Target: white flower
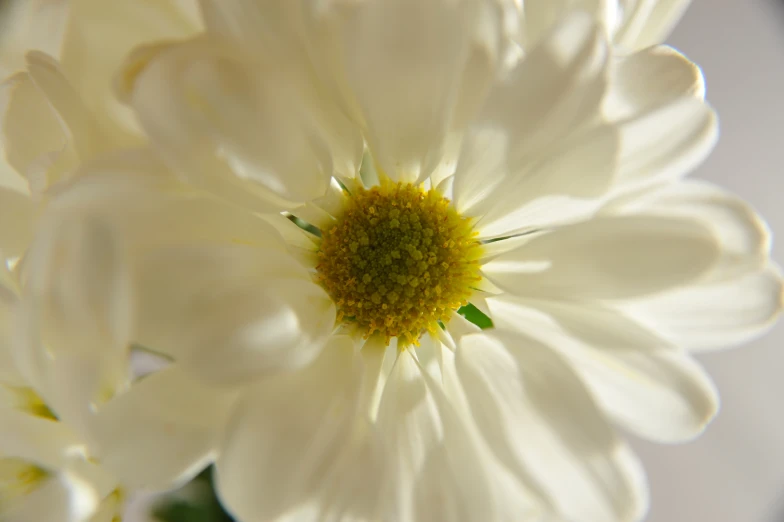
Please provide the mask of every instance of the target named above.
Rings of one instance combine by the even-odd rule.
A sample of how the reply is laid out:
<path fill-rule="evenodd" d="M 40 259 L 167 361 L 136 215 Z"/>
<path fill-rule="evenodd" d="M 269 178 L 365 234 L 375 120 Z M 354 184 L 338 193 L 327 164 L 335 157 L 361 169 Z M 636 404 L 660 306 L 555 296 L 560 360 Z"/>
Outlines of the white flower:
<path fill-rule="evenodd" d="M 80 179 L 61 190 L 50 207 L 49 220 L 76 215 L 114 231 L 106 248 L 128 261 L 138 314 L 133 340 L 172 359 L 173 363 L 100 406 L 91 427 L 102 461 L 133 487 L 166 488 L 216 460 L 219 492 L 226 506 L 242 520 L 495 520 L 546 519 L 591 521 L 638 520 L 646 509 L 646 483 L 638 463 L 613 426 L 665 443 L 697 436 L 717 411 L 716 389 L 687 352 L 743 342 L 767 329 L 781 310 L 781 278 L 768 261 L 769 237 L 765 226 L 747 205 L 710 184 L 679 181 L 713 148 L 716 118 L 704 101 L 700 71 L 678 53 L 651 48 L 612 64 L 604 32 L 586 16 L 570 15 L 538 42 L 514 52 L 507 6 L 498 2 L 403 1 L 252 3 L 239 1 L 203 2 L 208 34 L 186 42 L 139 48 L 116 81 L 121 97 L 131 106 L 162 162 L 148 151 L 125 152 L 82 171 Z M 490 316 L 496 328 L 482 331 L 455 312 L 465 299 Z M 651 63 L 668 75 L 666 81 L 635 82 Z M 108 279 L 90 286 L 105 297 Z M 307 233 L 279 213 L 310 225 Z"/>
<path fill-rule="evenodd" d="M 17 2 L 1 45 L 0 72 L 11 75 L 1 84 L 2 114 L 0 118 L 3 155 L 0 170 L 0 334 L 0 517 L 11 522 L 116 521 L 122 514 L 126 489 L 98 465 L 88 426 L 95 407 L 129 384 L 128 337 L 131 318 L 122 262 L 113 248 L 112 233 L 97 223 L 67 217 L 56 222 L 38 221 L 47 206 L 50 186 L 71 178 L 79 167 L 112 150 L 144 142 L 129 112 L 111 95 L 111 78 L 118 61 L 134 46 L 154 39 L 183 37 L 196 32 L 200 23 L 186 3 L 162 2 L 153 9 L 135 2 L 102 2 L 77 0 L 58 2 Z"/>
<path fill-rule="evenodd" d="M 56 357 L 46 357 L 33 361 L 36 355 L 43 355 L 42 351 L 20 350 L 12 326 L 19 319 L 21 303 L 19 280 L 3 266 L 0 270 L 0 393 L 0 519 L 11 522 L 107 522 L 119 520 L 124 506 L 124 492 L 114 477 L 102 468 L 95 459 L 88 441 L 87 416 L 75 406 L 74 399 L 84 399 L 82 393 L 94 383 L 94 378 L 107 377 L 99 368 L 83 365 L 88 359 L 75 357 L 75 353 L 63 352 Z M 67 366 L 67 377 L 72 377 L 75 371 L 87 372 L 82 381 L 70 381 L 67 386 L 58 379 Z M 115 387 L 127 383 L 127 375 L 115 374 Z M 61 332 L 64 340 L 68 338 L 68 332 Z"/>
<path fill-rule="evenodd" d="M 68 124 L 73 139 L 61 154 L 63 140 L 30 140 L 36 129 L 9 106 L 3 121 L 9 162 L 44 189 L 57 180 L 29 251 L 25 237 L 15 237 L 23 286 L 20 356 L 47 402 L 54 401 L 82 426 L 96 456 L 130 488 L 171 488 L 215 460 L 221 499 L 240 520 L 574 520 L 602 522 L 640 519 L 647 506 L 644 474 L 614 426 L 666 443 L 697 436 L 717 411 L 716 390 L 688 352 L 739 343 L 762 333 L 779 315 L 782 279 L 769 260 L 769 234 L 747 205 L 714 186 L 680 180 L 708 154 L 716 138 L 716 123 L 697 68 L 677 52 L 657 47 L 613 58 L 602 17 L 560 13 L 538 37 L 522 38 L 535 19 L 519 18 L 512 2 L 492 0 L 354 0 L 271 2 L 201 1 L 207 33 L 182 42 L 158 42 L 135 49 L 114 82 L 152 148 L 118 151 L 143 139 L 131 126 L 132 140 L 94 146 L 102 137 L 80 118 Z M 171 365 L 130 385 L 112 378 L 127 362 L 129 339 L 170 358 Z M 27 71 L 8 84 L 20 104 L 40 75 L 57 67 L 34 53 Z M 456 311 L 467 300 L 492 319 L 494 328 L 481 331 Z M 624 13 L 628 28 L 644 5 L 676 8 L 679 2 L 640 3 Z M 44 97 L 51 102 L 70 92 L 59 79 Z M 48 108 L 38 93 L 25 111 Z"/>

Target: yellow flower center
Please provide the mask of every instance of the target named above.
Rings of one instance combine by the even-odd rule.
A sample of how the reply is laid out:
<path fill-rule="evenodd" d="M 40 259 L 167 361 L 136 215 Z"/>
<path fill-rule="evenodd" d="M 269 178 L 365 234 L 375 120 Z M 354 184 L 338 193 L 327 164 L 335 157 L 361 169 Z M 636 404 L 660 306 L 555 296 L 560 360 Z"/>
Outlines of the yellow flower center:
<path fill-rule="evenodd" d="M 352 195 L 335 225 L 323 232 L 317 268 L 319 280 L 337 305 L 338 320 L 355 324 L 366 337 L 376 334 L 384 335 L 387 341 L 396 336 L 404 344 L 415 343 L 424 330 L 433 331 L 450 318 L 452 312 L 467 302 L 479 277 L 479 259 L 483 251 L 469 219 L 461 216 L 437 190 L 426 191 L 409 183 L 394 183 L 387 181 L 371 189 L 358 188 Z"/>

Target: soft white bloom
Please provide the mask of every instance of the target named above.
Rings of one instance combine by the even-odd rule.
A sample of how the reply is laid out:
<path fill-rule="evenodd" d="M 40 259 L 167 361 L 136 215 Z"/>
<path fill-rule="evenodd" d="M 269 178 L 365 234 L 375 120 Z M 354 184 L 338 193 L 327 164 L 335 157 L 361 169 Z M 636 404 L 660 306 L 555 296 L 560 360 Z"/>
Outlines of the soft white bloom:
<path fill-rule="evenodd" d="M 530 38 L 534 1 L 520 19 L 513 3 L 496 0 L 353 0 L 269 2 L 206 0 L 200 2 L 207 33 L 188 40 L 147 44 L 132 51 L 114 82 L 120 99 L 132 110 L 151 146 L 130 150 L 102 147 L 89 164 L 69 162 L 62 177 L 55 162 L 46 166 L 46 180 L 59 179 L 23 265 L 22 352 L 32 375 L 55 344 L 58 361 L 82 356 L 94 366 L 74 400 L 62 400 L 95 444 L 95 455 L 130 488 L 168 489 L 215 460 L 222 502 L 241 520 L 519 521 L 528 520 L 633 521 L 641 518 L 648 502 L 644 475 L 615 426 L 656 441 L 677 442 L 697 436 L 717 412 L 716 390 L 689 352 L 745 342 L 766 330 L 781 308 L 781 277 L 769 260 L 768 229 L 746 204 L 715 186 L 681 179 L 710 153 L 718 128 L 697 68 L 676 51 L 652 47 L 621 58 L 613 56 L 606 19 L 564 8 Z M 172 364 L 130 385 L 99 393 L 126 361 L 129 339 L 166 356 Z M 6 112 L 7 154 L 25 152 L 23 119 Z M 630 25 L 644 5 L 663 10 L 657 43 L 681 2 L 638 3 L 623 12 Z M 64 365 L 41 381 L 41 389 L 83 380 L 83 367 Z M 466 300 L 491 318 L 495 327 L 483 331 L 456 312 Z M 33 181 L 38 162 L 20 161 L 13 165 Z M 644 48 L 642 31 L 628 49 Z"/>
<path fill-rule="evenodd" d="M 43 355 L 42 351 L 20 350 L 12 326 L 19 320 L 21 303 L 19 280 L 3 266 L 0 270 L 0 405 L 0 520 L 11 522 L 116 522 L 122 513 L 125 493 L 114 477 L 102 468 L 95 459 L 88 441 L 89 431 L 84 423 L 87 417 L 68 400 L 82 397 L 81 390 L 91 385 L 94 376 L 107 377 L 100 369 L 81 364 L 85 359 L 45 357 L 33 362 L 30 356 Z M 84 372 L 83 379 L 70 382 L 70 388 L 80 390 L 68 395 L 69 386 L 58 386 L 57 379 L 65 365 L 69 365 L 67 375 L 72 378 L 77 372 Z M 114 385 L 119 387 L 127 383 L 127 375 L 117 373 Z M 63 332 L 63 340 L 70 336 Z"/>
<path fill-rule="evenodd" d="M 48 190 L 57 183 L 70 179 L 79 167 L 112 150 L 144 141 L 130 114 L 111 94 L 111 79 L 120 59 L 134 46 L 153 39 L 186 37 L 201 26 L 193 4 L 177 1 L 158 3 L 155 8 L 137 2 L 49 1 L 17 2 L 9 14 L 0 47 L 0 70 L 6 78 L 0 87 L 0 131 L 3 155 L 0 170 L 0 328 L 0 520 L 14 522 L 117 521 L 122 513 L 126 489 L 98 465 L 88 426 L 95 407 L 128 385 L 130 315 L 127 276 L 123 269 L 123 255 L 113 247 L 113 233 L 100 223 L 60 216 L 57 221 L 39 220 L 48 203 Z"/>
<path fill-rule="evenodd" d="M 131 319 L 120 303 L 129 303 L 122 281 L 122 259 L 112 258 L 113 233 L 99 224 L 70 217 L 41 222 L 51 188 L 72 178 L 80 167 L 118 149 L 145 142 L 129 111 L 113 98 L 111 83 L 119 62 L 133 47 L 145 42 L 186 37 L 202 26 L 194 2 L 174 0 L 158 3 L 155 7 L 134 1 L 96 2 L 91 0 L 53 1 L 36 0 L 15 5 L 10 25 L 21 30 L 7 35 L 3 43 L 2 68 L 13 73 L 0 84 L 0 139 L 3 155 L 0 165 L 0 254 L 21 278 L 24 318 L 17 326 L 25 343 L 45 346 L 47 351 L 62 350 L 49 373 L 67 368 L 68 364 L 107 367 L 108 376 L 93 371 L 77 382 L 83 387 L 48 376 L 37 387 L 64 387 L 49 394 L 52 399 L 84 409 L 95 391 L 88 388 L 104 378 L 114 381 L 112 366 L 122 365 L 104 354 L 90 363 L 78 360 L 101 352 L 124 353 Z M 87 394 L 81 399 L 75 398 L 78 388 Z"/>
<path fill-rule="evenodd" d="M 518 30 L 508 4 L 493 1 L 399 0 L 267 3 L 202 1 L 208 33 L 189 41 L 145 46 L 134 51 L 116 82 L 120 96 L 134 111 L 154 150 L 123 152 L 92 166 L 56 195 L 47 219 L 76 216 L 113 232 L 94 256 L 126 261 L 136 306 L 134 340 L 174 361 L 99 407 L 91 427 L 102 461 L 133 487 L 166 488 L 216 460 L 220 498 L 242 520 L 635 520 L 644 515 L 647 499 L 643 471 L 613 426 L 656 441 L 677 442 L 697 436 L 717 411 L 716 389 L 688 352 L 740 343 L 760 334 L 776 319 L 781 306 L 781 277 L 768 261 L 769 233 L 754 212 L 737 198 L 705 183 L 680 181 L 710 152 L 716 137 L 716 117 L 704 101 L 700 71 L 677 52 L 652 48 L 615 62 L 603 29 L 584 14 L 569 15 L 535 42 L 516 49 L 508 38 Z M 465 298 L 490 317 L 496 328 L 481 331 L 454 311 Z M 100 296 L 118 284 L 113 276 L 88 284 Z M 284 216 L 309 224 L 308 233 Z"/>

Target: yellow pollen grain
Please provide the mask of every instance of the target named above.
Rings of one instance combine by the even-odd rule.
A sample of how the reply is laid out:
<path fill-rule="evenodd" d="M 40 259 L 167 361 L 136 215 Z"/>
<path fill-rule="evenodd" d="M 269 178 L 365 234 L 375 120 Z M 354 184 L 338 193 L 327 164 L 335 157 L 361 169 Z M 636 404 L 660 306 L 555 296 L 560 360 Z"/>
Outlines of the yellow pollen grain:
<path fill-rule="evenodd" d="M 383 335 L 387 341 L 397 337 L 403 345 L 415 343 L 424 331 L 435 331 L 439 321 L 446 322 L 453 311 L 466 304 L 479 279 L 479 262 L 482 252 L 470 219 L 459 215 L 444 196 L 434 190 L 426 191 L 412 184 L 386 182 L 370 189 L 358 188 L 351 196 L 334 226 L 323 231 L 317 268 L 319 280 L 337 305 L 339 321 L 356 325 L 367 337 L 376 334 Z"/>

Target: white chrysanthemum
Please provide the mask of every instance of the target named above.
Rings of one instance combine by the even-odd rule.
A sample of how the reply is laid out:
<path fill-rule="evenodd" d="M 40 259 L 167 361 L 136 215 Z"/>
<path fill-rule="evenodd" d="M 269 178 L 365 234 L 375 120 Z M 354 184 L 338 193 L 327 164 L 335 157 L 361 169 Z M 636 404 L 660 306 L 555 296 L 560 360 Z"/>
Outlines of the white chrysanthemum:
<path fill-rule="evenodd" d="M 129 111 L 113 98 L 110 81 L 119 60 L 133 47 L 150 39 L 185 37 L 200 28 L 191 5 L 160 2 L 154 8 L 135 2 L 95 2 L 88 0 L 48 2 L 17 2 L 7 20 L 0 48 L 0 72 L 10 75 L 0 87 L 2 115 L 0 121 L 3 157 L 0 168 L 0 324 L 0 520 L 14 522 L 120 521 L 126 490 L 97 463 L 89 427 L 95 407 L 129 384 L 128 338 L 130 324 L 128 288 L 123 281 L 123 260 L 106 228 L 97 223 L 68 218 L 47 224 L 38 219 L 45 212 L 50 186 L 71 179 L 78 167 L 111 150 L 144 142 Z"/>
<path fill-rule="evenodd" d="M 4 267 L 0 267 L 0 381 L 0 520 L 11 522 L 116 522 L 120 520 L 124 504 L 124 491 L 113 476 L 103 469 L 95 459 L 89 441 L 88 416 L 75 405 L 97 378 L 105 378 L 108 374 L 100 368 L 83 363 L 95 360 L 94 351 L 83 349 L 81 358 L 75 352 L 59 350 L 62 346 L 50 345 L 59 356 L 38 358 L 43 352 L 26 347 L 22 349 L 16 341 L 13 326 L 18 326 L 22 304 L 19 280 Z M 127 375 L 118 372 L 115 376 L 117 383 L 107 383 L 106 392 L 127 384 Z M 64 374 L 72 378 L 76 370 L 83 374 L 82 379 L 65 384 L 57 381 Z M 70 338 L 72 332 L 61 331 L 63 341 Z M 87 333 L 84 329 L 80 338 L 85 340 Z M 81 327 L 89 330 L 91 326 L 82 323 Z"/>
<path fill-rule="evenodd" d="M 613 425 L 660 442 L 682 441 L 698 435 L 716 411 L 717 399 L 709 379 L 687 352 L 742 342 L 766 330 L 781 307 L 781 278 L 768 261 L 769 239 L 761 220 L 742 202 L 709 184 L 678 181 L 710 152 L 716 136 L 716 118 L 703 101 L 700 71 L 683 57 L 666 49 L 647 49 L 611 64 L 604 31 L 584 15 L 569 16 L 539 40 L 514 52 L 507 6 L 503 2 L 418 0 L 257 3 L 237 1 L 202 2 L 208 34 L 190 41 L 141 47 L 129 59 L 116 85 L 164 162 L 144 151 L 125 152 L 94 165 L 56 197 L 49 220 L 81 213 L 109 228 L 112 247 L 126 254 L 138 313 L 134 340 L 174 361 L 100 407 L 92 427 L 104 463 L 135 487 L 167 488 L 214 458 L 220 496 L 240 520 L 518 520 L 532 518 L 591 521 L 637 520 L 646 508 L 644 475 Z M 455 312 L 466 301 L 488 315 L 496 327 L 483 331 Z M 95 291 L 104 296 L 125 273 L 102 268 Z"/>

